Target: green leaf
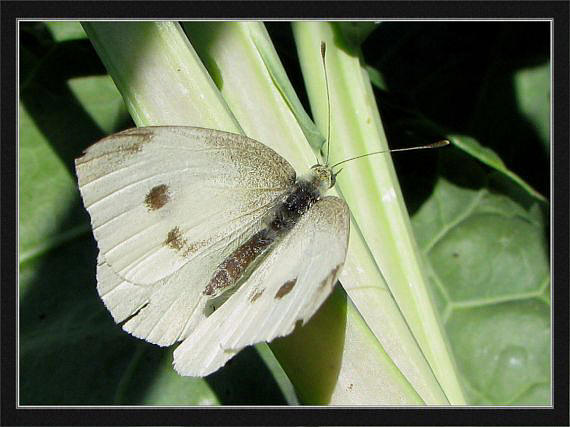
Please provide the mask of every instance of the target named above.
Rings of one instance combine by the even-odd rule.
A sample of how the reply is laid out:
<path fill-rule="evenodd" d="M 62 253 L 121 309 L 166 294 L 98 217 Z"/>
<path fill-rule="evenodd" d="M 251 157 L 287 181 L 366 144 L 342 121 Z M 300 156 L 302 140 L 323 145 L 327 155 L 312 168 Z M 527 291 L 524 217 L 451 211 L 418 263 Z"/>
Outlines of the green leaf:
<path fill-rule="evenodd" d="M 550 306 L 535 298 L 527 297 L 522 293 L 522 299 L 515 295 L 510 301 L 500 302 L 500 298 L 491 298 L 480 306 L 452 308 L 447 324 L 447 328 L 460 369 L 463 374 L 470 400 L 473 404 L 498 405 L 541 405 L 550 403 Z"/>
<path fill-rule="evenodd" d="M 431 283 L 470 402 L 476 404 L 548 404 L 550 400 L 549 378 L 550 374 L 550 302 L 543 296 L 548 293 L 550 280 L 549 271 L 548 246 L 541 216 L 536 210 L 538 203 L 529 208 L 508 193 L 498 193 L 489 186 L 483 170 L 466 157 L 452 153 L 447 155 L 442 165 L 443 176 L 436 182 L 433 194 L 413 217 L 418 242 L 431 266 Z"/>
<path fill-rule="evenodd" d="M 73 56 L 84 55 L 89 42 L 47 44 L 43 39 L 41 47 L 31 44 L 27 52 L 39 49 L 39 55 L 27 56 L 28 60 L 23 63 L 21 73 L 27 76 L 20 89 L 20 150 L 19 154 L 20 170 L 20 263 L 42 253 L 88 230 L 86 213 L 79 205 L 73 162 L 74 158 L 79 155 L 85 140 L 94 141 L 127 122 L 128 117 L 121 98 L 109 77 L 96 75 L 86 76 L 62 73 L 59 67 Z M 92 64 L 87 57 L 85 63 L 87 70 Z M 74 71 L 72 65 L 68 70 Z M 73 212 L 68 211 L 73 206 Z"/>
<path fill-rule="evenodd" d="M 455 145 L 487 165 L 503 173 L 514 181 L 531 195 L 542 202 L 547 202 L 544 196 L 543 196 L 535 190 L 516 174 L 508 169 L 499 156 L 492 149 L 481 146 L 474 138 L 456 135 L 452 135 L 448 137 Z"/>
<path fill-rule="evenodd" d="M 550 65 L 547 63 L 540 65 L 519 70 L 514 74 L 514 90 L 517 97 L 519 107 L 521 112 L 532 125 L 544 146 L 548 150 L 550 143 L 550 77 L 551 79 Z"/>
<path fill-rule="evenodd" d="M 370 66 L 366 66 L 366 69 L 371 82 L 375 87 L 381 90 L 388 90 L 387 84 L 386 83 L 381 73 L 375 68 Z"/>
<path fill-rule="evenodd" d="M 20 204 L 19 215 L 20 231 L 19 238 L 20 262 L 24 262 L 66 241 L 88 231 L 85 222 L 85 215 L 80 210 L 76 209 L 77 217 L 69 217 L 69 207 L 77 202 L 76 196 L 75 181 L 65 163 L 36 127 L 25 107 L 20 106 L 20 141 L 19 158 L 20 166 L 19 173 L 20 189 L 19 198 Z M 65 231 L 61 231 L 60 225 L 64 220 L 66 224 Z"/>
<path fill-rule="evenodd" d="M 379 22 L 361 21 L 355 22 L 341 22 L 335 23 L 342 33 L 345 39 L 351 44 L 356 47 L 360 46 L 364 41 L 377 27 L 380 23 Z"/>
<path fill-rule="evenodd" d="M 53 37 L 54 41 L 59 42 L 68 40 L 81 39 L 86 39 L 87 37 L 80 23 L 71 21 L 52 21 L 45 24 L 47 28 L 51 33 Z"/>

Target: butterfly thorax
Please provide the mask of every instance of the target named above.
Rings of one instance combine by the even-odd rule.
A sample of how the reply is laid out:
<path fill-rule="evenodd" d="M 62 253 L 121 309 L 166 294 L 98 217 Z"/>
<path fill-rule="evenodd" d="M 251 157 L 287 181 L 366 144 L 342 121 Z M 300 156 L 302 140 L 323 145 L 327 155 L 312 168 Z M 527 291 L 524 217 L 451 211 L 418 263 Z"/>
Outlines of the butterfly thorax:
<path fill-rule="evenodd" d="M 312 205 L 320 199 L 321 195 L 334 185 L 335 180 L 332 171 L 327 166 L 315 165 L 310 169 L 308 173 L 298 178 L 283 201 L 278 204 L 264 219 L 265 226 L 231 253 L 218 267 L 203 294 L 213 297 L 233 288 L 241 282 L 255 266 L 268 252 L 274 243 L 285 236 L 298 222 L 302 216 L 310 209 Z"/>
<path fill-rule="evenodd" d="M 321 165 L 313 165 L 306 174 L 299 177 L 296 181 L 291 191 L 286 198 L 274 211 L 274 216 L 268 224 L 270 229 L 278 231 L 291 229 L 297 222 L 303 214 L 307 212 L 312 205 L 329 189 L 335 184 L 335 178 L 333 173 L 327 166 Z"/>

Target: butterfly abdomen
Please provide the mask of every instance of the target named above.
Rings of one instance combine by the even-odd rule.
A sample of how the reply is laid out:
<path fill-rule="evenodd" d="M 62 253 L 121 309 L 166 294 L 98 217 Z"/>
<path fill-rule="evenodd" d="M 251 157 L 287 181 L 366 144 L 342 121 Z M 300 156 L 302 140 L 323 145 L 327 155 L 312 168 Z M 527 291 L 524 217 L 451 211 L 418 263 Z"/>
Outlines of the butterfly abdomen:
<path fill-rule="evenodd" d="M 256 259 L 261 254 L 276 240 L 270 234 L 267 229 L 262 229 L 232 252 L 218 267 L 204 291 L 204 295 L 214 297 L 231 288 L 236 284 L 243 275 L 246 270 Z"/>
<path fill-rule="evenodd" d="M 215 297 L 225 291 L 234 287 L 256 263 L 275 241 L 280 239 L 292 229 L 299 220 L 319 198 L 320 194 L 313 184 L 307 181 L 300 180 L 295 185 L 285 200 L 277 206 L 275 210 L 265 219 L 266 226 L 232 252 L 217 268 L 212 278 L 204 290 L 204 294 L 211 297 Z"/>

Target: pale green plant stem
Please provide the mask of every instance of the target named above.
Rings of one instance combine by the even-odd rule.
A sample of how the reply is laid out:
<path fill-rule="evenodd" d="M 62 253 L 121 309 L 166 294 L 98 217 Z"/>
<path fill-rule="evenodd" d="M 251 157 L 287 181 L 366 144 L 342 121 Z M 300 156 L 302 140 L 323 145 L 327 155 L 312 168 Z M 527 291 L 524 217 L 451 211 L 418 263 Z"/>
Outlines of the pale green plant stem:
<path fill-rule="evenodd" d="M 349 206 L 370 250 L 414 336 L 450 403 L 466 404 L 456 371 L 450 348 L 447 343 L 435 306 L 431 302 L 421 254 L 417 246 L 390 155 L 369 156 L 344 165 L 345 170 L 338 176 L 337 184 Z M 343 40 L 342 33 L 328 22 L 297 22 L 293 27 L 311 105 L 319 128 L 324 132 L 327 127 L 327 110 L 323 96 L 325 89 L 324 76 L 318 65 L 321 60 L 319 53 L 321 40 L 327 42 L 327 62 L 332 110 L 330 159 L 331 163 L 363 154 L 389 149 L 366 69 L 359 49 Z M 356 290 L 347 289 L 352 300 L 391 356 L 415 387 L 417 370 L 410 372 L 409 359 L 398 357 L 400 343 L 394 343 L 392 330 L 385 325 L 376 314 L 377 302 L 370 298 L 371 292 L 367 292 L 365 297 L 357 294 Z M 378 299 L 387 299 L 388 295 L 381 282 L 376 282 Z"/>

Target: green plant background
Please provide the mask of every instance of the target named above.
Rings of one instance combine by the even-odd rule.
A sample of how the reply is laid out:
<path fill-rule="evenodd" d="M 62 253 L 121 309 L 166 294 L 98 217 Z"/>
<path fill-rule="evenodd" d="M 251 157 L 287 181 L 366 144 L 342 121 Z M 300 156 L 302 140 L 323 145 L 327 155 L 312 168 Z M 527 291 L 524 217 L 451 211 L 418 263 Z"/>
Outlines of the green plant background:
<path fill-rule="evenodd" d="M 429 22 L 396 22 L 377 25 L 362 46 L 390 144 L 395 148 L 431 142 L 445 134 L 455 142 L 455 148 L 393 156 L 418 242 L 430 273 L 432 293 L 448 335 L 468 401 L 473 404 L 550 404 L 550 296 L 548 203 L 549 185 L 550 79 L 548 23 L 532 22 Z M 266 348 L 247 348 L 226 367 L 205 379 L 181 378 L 171 369 L 172 349 L 162 349 L 129 336 L 116 326 L 100 301 L 95 288 L 96 246 L 76 186 L 73 161 L 86 147 L 103 136 L 132 125 L 121 98 L 78 23 L 31 23 L 20 25 L 19 221 L 20 285 L 20 404 L 297 404 L 291 384 Z M 295 88 L 306 106 L 306 99 L 289 24 L 273 23 L 266 25 Z"/>

